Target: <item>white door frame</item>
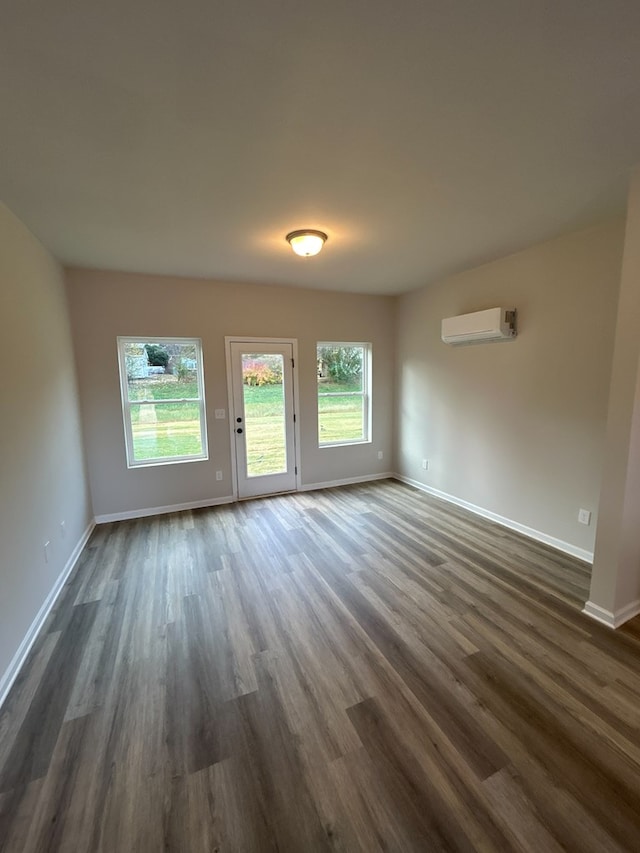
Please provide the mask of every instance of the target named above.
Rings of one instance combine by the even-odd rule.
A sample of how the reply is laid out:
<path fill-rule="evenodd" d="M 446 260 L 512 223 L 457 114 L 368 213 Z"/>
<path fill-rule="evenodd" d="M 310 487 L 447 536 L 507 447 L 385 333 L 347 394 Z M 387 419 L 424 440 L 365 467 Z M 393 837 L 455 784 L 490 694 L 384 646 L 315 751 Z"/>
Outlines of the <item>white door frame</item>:
<path fill-rule="evenodd" d="M 294 338 L 254 337 L 250 336 L 225 336 L 226 373 L 227 377 L 228 404 L 229 435 L 231 454 L 231 473 L 233 494 L 236 500 L 240 500 L 238 490 L 237 463 L 237 446 L 235 433 L 233 387 L 231 348 L 231 343 L 245 343 L 251 346 L 262 344 L 291 344 L 294 362 L 292 374 L 293 380 L 295 459 L 295 474 L 296 490 L 300 491 L 301 483 L 300 443 L 299 386 L 298 374 L 299 376 L 298 340 Z"/>

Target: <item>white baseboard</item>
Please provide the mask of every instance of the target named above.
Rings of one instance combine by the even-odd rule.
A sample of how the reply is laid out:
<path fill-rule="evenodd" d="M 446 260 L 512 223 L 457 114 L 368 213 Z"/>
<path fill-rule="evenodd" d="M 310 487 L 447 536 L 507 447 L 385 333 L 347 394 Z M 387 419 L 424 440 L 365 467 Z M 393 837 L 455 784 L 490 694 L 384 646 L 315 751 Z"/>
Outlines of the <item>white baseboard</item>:
<path fill-rule="evenodd" d="M 237 499 L 233 496 L 227 496 L 220 498 L 214 498 L 171 505 L 144 508 L 116 513 L 99 515 L 96 516 L 95 521 L 98 524 L 108 523 L 118 521 L 134 519 L 170 513 L 232 503 Z"/>
<path fill-rule="evenodd" d="M 238 499 L 234 496 L 230 495 L 220 498 L 214 498 L 178 504 L 154 507 L 144 508 L 116 513 L 97 515 L 95 519 L 96 524 L 100 524 L 146 517 L 200 508 L 204 508 L 232 503 Z M 392 472 L 384 473 L 304 485 L 300 487 L 299 491 L 306 491 L 359 483 L 382 479 L 387 479 L 395 477 Z"/>
<path fill-rule="evenodd" d="M 554 548 L 588 563 L 593 563 L 593 552 L 588 551 L 498 514 L 407 477 L 395 473 L 394 477 L 400 481 L 412 486 L 433 496 L 466 509 L 471 512 Z"/>
<path fill-rule="evenodd" d="M 604 625 L 610 628 L 615 629 L 636 616 L 640 614 L 640 598 L 614 612 L 609 611 L 590 601 L 587 602 L 582 612 Z"/>
<path fill-rule="evenodd" d="M 397 478 L 395 474 L 391 472 L 386 472 L 378 474 L 368 475 L 331 481 L 320 482 L 301 485 L 298 491 L 302 492 L 307 491 L 318 490 L 348 485 L 362 483 L 385 479 Z"/>
<path fill-rule="evenodd" d="M 38 635 L 75 565 L 95 527 L 95 523 L 92 519 L 71 553 L 61 573 L 58 577 L 16 652 L 8 668 L 0 679 L 0 709 L 5 701 Z"/>

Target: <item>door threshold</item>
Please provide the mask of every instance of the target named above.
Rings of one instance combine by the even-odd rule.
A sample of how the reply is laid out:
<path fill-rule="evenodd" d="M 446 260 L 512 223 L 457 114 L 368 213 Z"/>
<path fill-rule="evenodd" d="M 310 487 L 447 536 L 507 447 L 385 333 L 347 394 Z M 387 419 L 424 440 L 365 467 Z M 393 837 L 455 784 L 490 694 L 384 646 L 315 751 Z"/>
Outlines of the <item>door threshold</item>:
<path fill-rule="evenodd" d="M 289 490 L 285 490 L 277 492 L 269 492 L 262 495 L 254 495 L 243 497 L 239 497 L 235 500 L 241 502 L 259 499 L 265 499 L 284 495 L 289 494 L 295 494 L 299 492 L 299 489 L 293 489 Z"/>

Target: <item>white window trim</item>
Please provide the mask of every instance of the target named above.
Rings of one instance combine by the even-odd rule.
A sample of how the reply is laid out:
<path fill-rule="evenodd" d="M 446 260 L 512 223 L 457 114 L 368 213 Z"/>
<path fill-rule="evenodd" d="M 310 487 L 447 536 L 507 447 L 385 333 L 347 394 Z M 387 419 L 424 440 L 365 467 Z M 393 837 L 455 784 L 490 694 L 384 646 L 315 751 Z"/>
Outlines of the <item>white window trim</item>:
<path fill-rule="evenodd" d="M 202 355 L 202 342 L 200 338 L 171 337 L 164 336 L 152 337 L 145 335 L 141 336 L 117 336 L 117 347 L 123 420 L 127 465 L 131 469 L 209 460 L 208 449 L 204 381 L 204 367 Z M 130 401 L 128 395 L 128 386 L 124 348 L 128 343 L 149 343 L 152 342 L 162 342 L 195 345 L 198 365 L 196 371 L 199 398 L 182 398 L 159 400 L 147 400 Z M 198 403 L 199 407 L 202 453 L 197 455 L 175 456 L 138 461 L 134 459 L 134 450 L 131 411 L 131 405 L 163 405 L 178 402 L 187 402 Z"/>
<path fill-rule="evenodd" d="M 319 428 L 319 412 L 318 397 L 323 396 L 355 396 L 363 398 L 363 430 L 365 437 L 360 439 L 347 439 L 331 442 L 321 442 L 318 430 L 318 449 L 367 444 L 372 444 L 372 407 L 371 403 L 372 393 L 371 383 L 372 373 L 372 342 L 344 341 L 317 341 L 316 346 L 316 357 L 318 348 L 323 347 L 360 347 L 364 349 L 363 361 L 362 392 L 321 392 L 316 389 L 316 421 Z"/>

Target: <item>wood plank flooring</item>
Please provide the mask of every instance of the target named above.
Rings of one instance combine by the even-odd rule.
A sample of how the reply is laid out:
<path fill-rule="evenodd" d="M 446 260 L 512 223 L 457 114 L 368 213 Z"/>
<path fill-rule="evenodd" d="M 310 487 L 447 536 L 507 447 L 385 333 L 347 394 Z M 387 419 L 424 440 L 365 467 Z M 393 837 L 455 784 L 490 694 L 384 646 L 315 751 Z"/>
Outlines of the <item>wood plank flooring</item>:
<path fill-rule="evenodd" d="M 0 715 L 0 851 L 97 851 L 101 852 L 234 851 L 636 851 L 640 849 L 640 623 L 613 633 L 579 613 L 588 591 L 588 566 L 391 480 L 351 487 L 286 496 L 102 526 L 95 531 Z"/>

